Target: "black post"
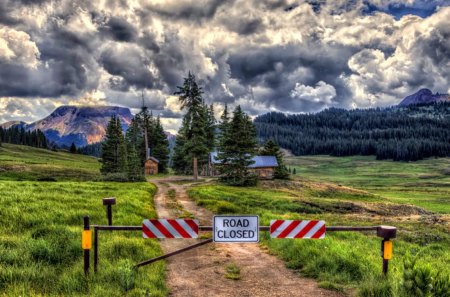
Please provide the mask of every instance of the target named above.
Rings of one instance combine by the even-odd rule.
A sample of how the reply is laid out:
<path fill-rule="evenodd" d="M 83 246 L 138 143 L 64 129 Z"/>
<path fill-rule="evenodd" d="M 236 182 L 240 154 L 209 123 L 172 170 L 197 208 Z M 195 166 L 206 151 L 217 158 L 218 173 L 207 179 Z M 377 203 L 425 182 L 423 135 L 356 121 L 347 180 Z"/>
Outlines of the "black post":
<path fill-rule="evenodd" d="M 94 270 L 95 274 L 97 272 L 98 262 L 98 229 L 96 225 L 94 228 Z"/>
<path fill-rule="evenodd" d="M 387 275 L 388 271 L 388 266 L 389 260 L 383 259 L 383 274 L 386 275 Z"/>
<path fill-rule="evenodd" d="M 116 204 L 116 200 L 113 196 L 112 198 L 104 198 L 103 201 L 103 205 L 106 205 L 107 207 L 107 215 L 108 225 L 111 226 L 112 226 L 112 205 L 114 205 Z"/>
<path fill-rule="evenodd" d="M 90 261 L 90 249 L 84 249 L 84 271 L 86 277 L 89 273 Z M 90 230 L 89 216 L 85 216 L 84 219 L 84 230 Z"/>
<path fill-rule="evenodd" d="M 107 205 L 107 211 L 108 225 L 111 226 L 112 226 L 112 207 L 111 205 Z"/>

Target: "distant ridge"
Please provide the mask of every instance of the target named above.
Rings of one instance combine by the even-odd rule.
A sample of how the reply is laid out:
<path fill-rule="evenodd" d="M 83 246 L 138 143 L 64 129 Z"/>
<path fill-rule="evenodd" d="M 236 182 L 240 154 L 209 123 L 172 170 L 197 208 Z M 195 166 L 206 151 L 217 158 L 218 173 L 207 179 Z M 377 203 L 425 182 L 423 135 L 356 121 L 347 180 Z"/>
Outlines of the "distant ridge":
<path fill-rule="evenodd" d="M 404 98 L 398 105 L 398 106 L 403 107 L 411 105 L 426 104 L 442 102 L 450 102 L 450 96 L 447 94 L 438 94 L 440 93 L 433 94 L 431 90 L 424 88 L 426 89 L 422 89 L 415 93 Z"/>
<path fill-rule="evenodd" d="M 8 129 L 14 126 L 24 127 L 28 124 L 26 122 L 20 121 L 10 121 L 6 122 L 2 124 L 0 124 L 0 126 L 1 128 Z"/>
<path fill-rule="evenodd" d="M 107 125 L 112 115 L 117 115 L 121 121 L 124 132 L 130 123 L 132 118 L 132 114 L 128 108 L 113 106 L 60 106 L 48 116 L 31 124 L 27 124 L 23 122 L 10 122 L 2 124 L 2 128 L 9 128 L 19 124 L 27 130 L 31 130 L 40 129 L 45 135 L 49 141 L 53 142 L 59 146 L 69 146 L 73 143 L 78 147 L 100 142 L 105 135 Z"/>

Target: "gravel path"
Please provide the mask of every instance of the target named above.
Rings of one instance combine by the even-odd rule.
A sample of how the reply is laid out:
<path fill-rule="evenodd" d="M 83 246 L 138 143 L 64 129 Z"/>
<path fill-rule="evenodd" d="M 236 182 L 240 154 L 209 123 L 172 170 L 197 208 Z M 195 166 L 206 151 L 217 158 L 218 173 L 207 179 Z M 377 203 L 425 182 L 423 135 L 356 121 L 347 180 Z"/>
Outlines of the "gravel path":
<path fill-rule="evenodd" d="M 199 296 L 203 297 L 212 296 L 237 296 L 241 297 L 252 296 L 275 296 L 279 297 L 298 296 L 342 296 L 341 294 L 331 291 L 319 288 L 314 280 L 301 277 L 285 267 L 283 262 L 275 257 L 268 254 L 257 244 L 218 244 L 212 243 L 169 258 L 167 265 L 167 278 L 171 296 Z M 194 215 L 196 219 L 200 219 L 201 225 L 212 225 L 212 219 L 213 215 L 209 210 L 199 207 L 187 197 L 186 189 L 193 184 L 181 176 L 162 179 L 154 179 L 150 180 L 159 188 L 155 198 L 155 206 L 160 218 L 176 218 L 186 211 Z M 199 242 L 197 239 L 187 240 L 168 239 L 159 241 L 165 253 Z M 240 269 L 240 280 L 226 279 L 226 266 L 236 264 Z"/>

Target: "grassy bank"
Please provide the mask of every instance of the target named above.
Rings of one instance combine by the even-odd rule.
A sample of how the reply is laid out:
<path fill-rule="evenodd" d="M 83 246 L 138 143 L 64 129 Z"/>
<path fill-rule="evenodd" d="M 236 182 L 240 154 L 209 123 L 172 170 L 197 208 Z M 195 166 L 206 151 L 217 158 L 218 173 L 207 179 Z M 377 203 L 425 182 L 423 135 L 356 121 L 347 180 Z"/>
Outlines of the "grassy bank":
<path fill-rule="evenodd" d="M 420 253 L 416 267 L 432 267 L 433 273 L 440 272 L 442 278 L 449 278 L 450 248 L 450 236 L 447 225 L 427 221 L 415 220 L 398 222 L 385 212 L 394 212 L 398 209 L 396 204 L 387 203 L 384 198 L 369 192 L 304 180 L 288 182 L 266 182 L 258 187 L 246 188 L 238 188 L 219 185 L 198 186 L 191 189 L 189 194 L 198 204 L 208 208 L 218 214 L 256 214 L 260 216 L 261 224 L 268 225 L 271 219 L 324 219 L 328 225 L 369 225 L 390 224 L 399 227 L 399 235 L 394 244 L 394 258 L 390 264 L 390 276 L 386 281 L 381 274 L 380 239 L 373 234 L 349 233 L 327 233 L 325 240 L 282 240 L 270 239 L 267 234 L 262 234 L 262 243 L 269 248 L 270 252 L 277 255 L 286 262 L 287 267 L 297 270 L 303 275 L 315 278 L 319 281 L 320 286 L 342 291 L 357 290 L 361 296 L 408 296 L 403 290 L 403 262 L 407 253 Z M 417 211 L 417 208 L 411 207 L 410 211 Z"/>
<path fill-rule="evenodd" d="M 82 181 L 90 181 L 100 178 L 99 172 L 100 164 L 96 158 L 88 156 L 71 154 L 64 152 L 55 152 L 48 150 L 19 145 L 15 145 L 3 143 L 0 149 L 0 181 L 5 180 L 27 181 L 32 180 L 40 180 L 44 181 L 48 180 L 57 181 L 75 180 Z"/>
<path fill-rule="evenodd" d="M 90 215 L 91 224 L 106 224 L 105 208 L 102 204 L 102 198 L 114 196 L 118 200 L 113 209 L 113 221 L 115 225 L 140 225 L 143 218 L 157 217 L 152 203 L 156 188 L 148 183 L 122 183 L 82 181 L 87 179 L 96 180 L 99 176 L 98 171 L 99 165 L 96 159 L 83 156 L 58 153 L 19 146 L 5 145 L 0 152 L 0 194 L 0 292 L 0 296 L 146 296 L 164 296 L 168 293 L 165 284 L 165 267 L 163 262 L 140 268 L 137 272 L 131 267 L 138 262 L 162 254 L 157 240 L 143 240 L 141 232 L 100 233 L 99 270 L 97 274 L 92 273 L 86 279 L 83 272 L 83 253 L 81 247 L 81 232 L 83 224 L 83 216 Z M 56 182 L 41 180 L 52 180 L 47 177 L 55 178 Z"/>
<path fill-rule="evenodd" d="M 297 177 L 318 181 L 330 182 L 368 191 L 392 202 L 399 203 L 409 203 L 437 213 L 450 214 L 450 158 L 431 159 L 414 162 L 377 161 L 374 157 L 357 156 L 352 157 L 305 156 L 303 157 L 291 157 L 286 160 L 289 167 L 296 169 Z"/>

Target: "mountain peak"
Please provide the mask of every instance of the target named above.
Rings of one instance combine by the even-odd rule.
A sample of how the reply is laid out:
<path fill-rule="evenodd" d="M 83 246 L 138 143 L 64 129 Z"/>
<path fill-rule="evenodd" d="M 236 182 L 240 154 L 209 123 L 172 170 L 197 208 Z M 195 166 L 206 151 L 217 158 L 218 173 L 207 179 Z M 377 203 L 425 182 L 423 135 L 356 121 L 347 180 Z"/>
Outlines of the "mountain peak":
<path fill-rule="evenodd" d="M 50 141 L 54 142 L 58 145 L 63 145 L 70 146 L 73 142 L 77 147 L 102 141 L 106 131 L 106 128 L 111 116 L 115 115 L 119 117 L 124 131 L 128 128 L 132 118 L 132 114 L 128 108 L 115 106 L 77 106 L 65 105 L 57 108 L 48 116 L 27 126 L 28 130 L 40 129 Z"/>
<path fill-rule="evenodd" d="M 422 88 L 424 89 L 421 89 L 415 93 L 406 97 L 400 102 L 398 106 L 403 107 L 411 105 L 426 104 L 450 101 L 450 96 L 447 94 L 438 94 L 440 93 L 433 94 L 432 91 L 426 88 Z"/>

